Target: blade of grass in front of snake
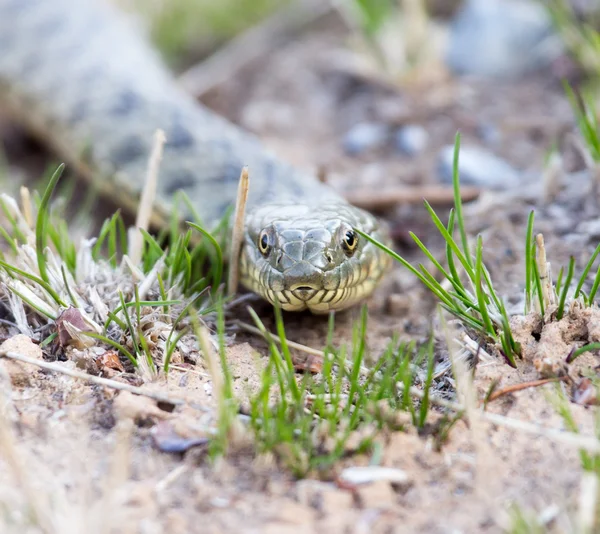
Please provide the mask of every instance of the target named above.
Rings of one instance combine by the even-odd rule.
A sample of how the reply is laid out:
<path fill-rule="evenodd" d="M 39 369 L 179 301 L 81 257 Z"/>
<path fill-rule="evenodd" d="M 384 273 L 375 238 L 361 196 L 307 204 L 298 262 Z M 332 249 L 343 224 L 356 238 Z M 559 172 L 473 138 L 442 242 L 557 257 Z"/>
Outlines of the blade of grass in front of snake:
<path fill-rule="evenodd" d="M 39 274 L 41 279 L 49 285 L 49 279 L 47 269 L 45 252 L 46 240 L 46 226 L 49 215 L 49 205 L 52 194 L 64 170 L 65 166 L 64 163 L 59 165 L 52 175 L 42 198 L 38 211 L 35 233 L 36 237 L 36 251 Z"/>

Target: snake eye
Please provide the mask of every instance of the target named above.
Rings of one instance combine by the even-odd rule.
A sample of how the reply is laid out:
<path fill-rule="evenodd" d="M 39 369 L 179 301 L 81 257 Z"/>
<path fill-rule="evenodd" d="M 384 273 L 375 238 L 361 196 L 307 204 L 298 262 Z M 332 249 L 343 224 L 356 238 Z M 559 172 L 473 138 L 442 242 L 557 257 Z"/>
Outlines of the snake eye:
<path fill-rule="evenodd" d="M 271 246 L 269 233 L 264 229 L 260 234 L 258 240 L 258 247 L 262 255 L 266 257 L 268 256 L 271 250 Z"/>
<path fill-rule="evenodd" d="M 354 253 L 358 244 L 358 236 L 353 230 L 349 230 L 344 233 L 342 240 L 342 246 L 345 252 L 348 256 L 352 256 Z"/>

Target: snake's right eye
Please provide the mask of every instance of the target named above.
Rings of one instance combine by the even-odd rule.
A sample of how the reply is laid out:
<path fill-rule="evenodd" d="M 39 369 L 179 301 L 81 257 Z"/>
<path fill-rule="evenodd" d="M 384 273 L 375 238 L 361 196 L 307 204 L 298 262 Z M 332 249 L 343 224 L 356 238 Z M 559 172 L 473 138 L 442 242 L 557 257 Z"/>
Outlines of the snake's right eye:
<path fill-rule="evenodd" d="M 266 230 L 263 230 L 259 236 L 258 241 L 258 247 L 262 255 L 266 257 L 268 256 L 271 250 L 270 236 Z"/>

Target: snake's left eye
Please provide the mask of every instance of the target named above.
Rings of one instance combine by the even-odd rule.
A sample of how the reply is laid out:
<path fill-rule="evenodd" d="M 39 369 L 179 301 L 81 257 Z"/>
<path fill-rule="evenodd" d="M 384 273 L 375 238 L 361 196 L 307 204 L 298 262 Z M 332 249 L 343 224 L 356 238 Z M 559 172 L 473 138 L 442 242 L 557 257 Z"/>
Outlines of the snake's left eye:
<path fill-rule="evenodd" d="M 357 248 L 358 242 L 358 237 L 356 233 L 352 230 L 347 230 L 344 234 L 342 238 L 342 246 L 345 252 L 348 256 L 352 256 Z"/>
<path fill-rule="evenodd" d="M 263 256 L 268 256 L 270 252 L 272 247 L 271 245 L 271 241 L 269 233 L 264 229 L 260 234 L 258 240 L 258 247 L 260 251 Z"/>

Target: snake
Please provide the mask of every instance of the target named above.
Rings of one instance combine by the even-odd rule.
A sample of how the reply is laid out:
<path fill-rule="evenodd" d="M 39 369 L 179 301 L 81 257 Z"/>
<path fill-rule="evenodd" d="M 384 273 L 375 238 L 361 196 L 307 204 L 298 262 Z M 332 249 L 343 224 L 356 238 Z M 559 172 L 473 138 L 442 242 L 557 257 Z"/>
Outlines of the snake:
<path fill-rule="evenodd" d="M 389 238 L 384 226 L 375 216 L 346 202 L 337 192 L 314 175 L 289 164 L 267 149 L 257 138 L 207 108 L 182 89 L 145 36 L 117 7 L 101 0 L 0 0 L 0 109 L 66 161 L 80 176 L 93 182 L 99 193 L 110 197 L 125 209 L 135 211 L 144 186 L 147 166 L 156 129 L 164 130 L 166 137 L 157 186 L 156 217 L 169 212 L 176 191 L 185 193 L 207 227 L 217 223 L 235 202 L 241 168 L 248 167 L 251 177 L 239 263 L 240 283 L 249 290 L 289 311 L 308 311 L 318 314 L 348 308 L 370 296 L 390 264 L 387 253 L 360 234 L 359 230 L 385 244 Z"/>

